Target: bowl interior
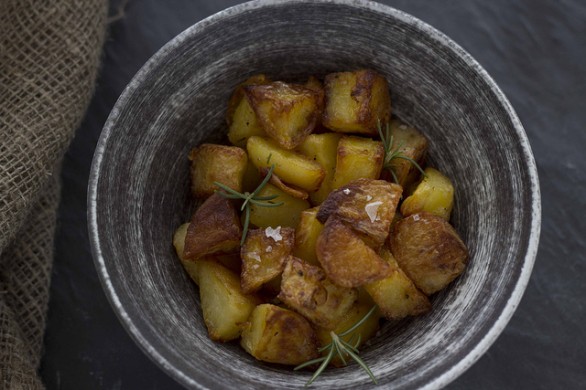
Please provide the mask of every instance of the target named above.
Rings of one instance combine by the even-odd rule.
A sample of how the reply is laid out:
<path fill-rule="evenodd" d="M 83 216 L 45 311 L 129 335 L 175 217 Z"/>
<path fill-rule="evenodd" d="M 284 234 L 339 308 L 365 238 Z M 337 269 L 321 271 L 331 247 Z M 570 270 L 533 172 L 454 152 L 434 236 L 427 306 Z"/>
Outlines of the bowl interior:
<path fill-rule="evenodd" d="M 430 139 L 430 164 L 445 172 L 455 182 L 456 202 L 452 222 L 470 249 L 471 259 L 464 274 L 433 299 L 433 311 L 427 315 L 386 325 L 361 355 L 383 385 L 395 388 L 434 387 L 447 383 L 475 361 L 500 332 L 518 301 L 533 260 L 531 250 L 535 237 L 537 189 L 533 163 L 524 134 L 504 98 L 480 68 L 465 53 L 439 33 L 408 15 L 374 4 L 295 2 L 240 5 L 195 25 L 162 49 L 138 74 L 115 106 L 100 140 L 92 170 L 89 207 L 92 242 L 97 267 L 108 294 L 124 325 L 142 348 L 171 375 L 185 385 L 221 388 L 286 388 L 303 386 L 311 374 L 257 362 L 235 343 L 221 344 L 209 340 L 201 314 L 197 291 L 176 258 L 171 243 L 174 228 L 189 219 L 193 207 L 189 194 L 189 150 L 203 141 L 221 141 L 225 135 L 225 106 L 233 87 L 252 74 L 265 73 L 277 79 L 302 80 L 307 76 L 366 67 L 376 69 L 389 80 L 394 114 L 420 129 Z M 355 363 L 345 368 L 326 370 L 318 384 L 338 388 L 370 387 L 369 379 Z"/>

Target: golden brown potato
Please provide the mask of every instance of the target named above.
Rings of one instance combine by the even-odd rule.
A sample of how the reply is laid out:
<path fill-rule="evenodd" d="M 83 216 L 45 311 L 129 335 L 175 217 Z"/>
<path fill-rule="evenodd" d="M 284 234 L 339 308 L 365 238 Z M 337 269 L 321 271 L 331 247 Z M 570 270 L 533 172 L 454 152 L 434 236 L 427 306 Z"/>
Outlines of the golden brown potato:
<path fill-rule="evenodd" d="M 243 292 L 248 293 L 254 292 L 261 288 L 263 284 L 268 282 L 281 274 L 284 268 L 287 257 L 291 254 L 294 243 L 294 229 L 290 228 L 281 228 L 277 231 L 270 229 L 260 229 L 250 230 L 247 235 L 244 244 L 241 249 L 242 268 L 241 277 L 241 284 Z"/>
<path fill-rule="evenodd" d="M 394 152 L 399 151 L 401 156 L 407 157 L 415 161 L 421 166 L 424 162 L 428 146 L 428 141 L 426 137 L 416 129 L 410 126 L 397 119 L 393 119 L 390 123 L 390 129 L 393 140 L 391 151 Z M 390 167 L 394 173 L 397 179 L 397 183 L 405 188 L 409 186 L 416 181 L 420 174 L 419 170 L 409 161 L 402 158 L 395 158 L 391 160 Z"/>
<path fill-rule="evenodd" d="M 299 222 L 301 212 L 310 207 L 310 203 L 305 200 L 294 197 L 284 192 L 271 184 L 267 183 L 258 194 L 260 197 L 275 195 L 279 196 L 273 200 L 276 203 L 283 202 L 284 204 L 278 207 L 264 207 L 253 204 L 250 207 L 250 223 L 255 226 L 264 228 L 269 227 L 278 227 L 278 226 L 295 228 Z"/>
<path fill-rule="evenodd" d="M 244 87 L 245 93 L 264 131 L 282 147 L 286 149 L 293 149 L 303 142 L 304 138 L 312 132 L 323 110 L 323 96 L 314 90 L 300 85 L 274 82 L 266 85 L 252 85 Z"/>
<path fill-rule="evenodd" d="M 282 180 L 287 183 L 298 187 L 308 191 L 314 191 L 318 189 L 325 176 L 325 172 L 321 165 L 307 157 L 293 151 L 281 148 L 278 144 L 268 138 L 256 137 L 249 137 L 247 144 L 247 149 L 249 157 L 253 164 L 259 168 L 269 168 L 273 165 L 275 166 L 274 173 Z"/>
<path fill-rule="evenodd" d="M 324 78 L 326 103 L 323 119 L 324 126 L 336 132 L 351 133 L 360 133 L 374 135 L 378 133 L 377 122 L 386 123 L 390 120 L 391 104 L 389 90 L 386 79 L 375 71 L 366 69 L 352 72 L 331 73 Z"/>
<path fill-rule="evenodd" d="M 355 230 L 369 237 L 368 243 L 376 249 L 380 248 L 387 238 L 396 209 L 401 197 L 402 189 L 399 185 L 382 180 L 364 179 L 358 179 L 332 192 L 322 204 L 316 218 L 323 223 L 332 215 L 345 222 Z"/>
<path fill-rule="evenodd" d="M 381 257 L 390 263 L 393 272 L 390 276 L 381 280 L 366 284 L 363 287 L 378 306 L 385 318 L 392 320 L 400 319 L 409 316 L 413 316 L 423 314 L 427 312 L 431 309 L 431 305 L 426 295 L 419 291 L 414 284 L 405 274 L 400 268 L 389 250 L 385 247 L 381 252 Z"/>
<path fill-rule="evenodd" d="M 234 253 L 239 251 L 242 232 L 239 216 L 231 200 L 227 199 L 216 193 L 206 199 L 193 215 L 185 239 L 184 258 L 190 260 L 194 260 L 207 255 L 219 253 Z"/>
<path fill-rule="evenodd" d="M 381 172 L 384 160 L 384 148 L 381 142 L 365 138 L 350 136 L 344 136 L 339 140 L 337 152 L 336 166 L 332 186 L 336 189 L 353 181 L 362 178 L 378 179 Z"/>
<path fill-rule="evenodd" d="M 316 251 L 318 259 L 329 279 L 339 286 L 348 287 L 357 287 L 390 276 L 392 270 L 390 266 L 349 227 L 337 218 L 333 217 L 327 220 L 322 231 L 317 240 Z"/>
<path fill-rule="evenodd" d="M 340 321 L 354 303 L 358 296 L 357 290 L 337 286 L 327 279 L 325 273 L 319 268 L 290 255 L 282 275 L 281 291 L 278 297 L 288 306 L 302 315 L 313 323 L 327 329 L 333 329 Z"/>
<path fill-rule="evenodd" d="M 180 225 L 175 232 L 173 238 L 173 244 L 175 248 L 177 255 L 181 262 L 184 268 L 192 280 L 197 284 L 199 284 L 199 273 L 197 269 L 198 267 L 196 262 L 189 260 L 184 257 L 184 252 L 185 240 L 188 228 L 191 223 L 185 223 Z"/>
<path fill-rule="evenodd" d="M 248 159 L 245 151 L 238 147 L 210 144 L 203 144 L 198 147 L 191 150 L 189 157 L 191 161 L 191 189 L 194 196 L 201 198 L 206 198 L 214 193 L 219 188 L 213 182 L 219 182 L 239 192 L 242 192 L 242 181 L 246 168 Z"/>
<path fill-rule="evenodd" d="M 342 135 L 334 133 L 326 133 L 322 134 L 310 134 L 298 148 L 300 153 L 319 163 L 325 169 L 325 176 L 318 190 L 310 194 L 310 199 L 313 205 L 317 205 L 324 201 L 325 199 L 332 190 L 333 178 L 336 167 L 338 143 Z"/>
<path fill-rule="evenodd" d="M 423 179 L 417 186 L 412 195 L 408 196 L 403 202 L 401 206 L 401 213 L 406 216 L 425 211 L 439 216 L 448 221 L 453 207 L 454 189 L 450 179 L 435 169 L 429 167 L 424 170 L 426 175 Z"/>
<path fill-rule="evenodd" d="M 255 308 L 242 334 L 241 345 L 245 350 L 257 359 L 265 362 L 290 365 L 297 365 L 309 360 L 319 357 L 315 332 L 308 321 L 300 315 L 292 311 L 270 304 L 262 304 Z"/>
<path fill-rule="evenodd" d="M 239 337 L 243 326 L 253 310 L 261 302 L 256 296 L 244 294 L 241 290 L 239 276 L 213 260 L 199 259 L 198 264 L 200 300 L 205 324 L 212 340 L 225 342 Z"/>
<path fill-rule="evenodd" d="M 228 138 L 232 144 L 244 148 L 246 147 L 246 142 L 249 137 L 254 135 L 261 136 L 265 136 L 266 134 L 257 119 L 256 115 L 244 93 L 244 87 L 248 85 L 261 84 L 266 84 L 271 81 L 264 75 L 260 74 L 251 77 L 241 84 L 236 87 L 229 101 L 226 118 L 228 126 Z"/>
<path fill-rule="evenodd" d="M 270 79 L 266 75 L 262 74 L 258 74 L 250 77 L 242 83 L 237 86 L 234 90 L 229 100 L 226 115 L 226 121 L 229 127 L 233 123 L 234 119 L 234 114 L 237 108 L 243 99 L 245 99 L 244 87 L 250 85 L 261 85 L 270 83 Z"/>
<path fill-rule="evenodd" d="M 463 272 L 468 258 L 468 251 L 458 234 L 449 223 L 442 218 L 430 213 L 422 212 L 406 217 L 397 223 L 390 237 L 391 250 L 400 267 L 419 289 L 428 295 L 432 294 L 442 289 Z"/>
<path fill-rule="evenodd" d="M 375 305 L 368 305 L 361 302 L 356 302 L 347 312 L 333 330 L 318 327 L 315 328 L 320 347 L 328 345 L 331 341 L 331 330 L 338 335 L 343 333 L 361 320 L 370 310 Z M 366 343 L 370 339 L 374 337 L 379 328 L 379 316 L 377 311 L 371 315 L 361 325 L 351 332 L 340 338 L 358 348 Z M 344 364 L 337 354 L 330 364 L 336 367 L 342 367 Z M 347 362 L 352 359 L 346 355 L 344 357 Z M 325 350 L 323 354 L 328 353 Z"/>
<path fill-rule="evenodd" d="M 309 196 L 308 192 L 302 189 L 292 185 L 284 183 L 277 175 L 273 173 L 269 179 L 269 183 L 270 183 L 284 192 L 291 196 L 295 198 L 306 200 Z M 260 170 L 262 175 L 266 176 L 270 170 L 267 168 L 261 168 Z"/>
<path fill-rule="evenodd" d="M 295 231 L 295 243 L 293 253 L 293 255 L 313 265 L 319 266 L 319 261 L 317 260 L 316 247 L 317 239 L 323 228 L 323 224 L 317 220 L 316 215 L 317 217 L 318 207 L 305 210 L 300 213 L 300 220 Z"/>

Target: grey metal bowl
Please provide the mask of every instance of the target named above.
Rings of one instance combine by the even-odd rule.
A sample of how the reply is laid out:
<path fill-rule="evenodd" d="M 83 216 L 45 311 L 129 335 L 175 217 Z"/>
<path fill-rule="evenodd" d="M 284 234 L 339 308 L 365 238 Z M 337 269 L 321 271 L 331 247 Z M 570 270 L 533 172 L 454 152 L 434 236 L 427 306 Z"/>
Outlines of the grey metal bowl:
<path fill-rule="evenodd" d="M 467 369 L 485 352 L 503 330 L 518 304 L 529 279 L 536 253 L 540 227 L 540 197 L 535 163 L 524 130 L 504 95 L 477 62 L 446 36 L 410 15 L 376 3 L 346 0 L 342 1 L 258 1 L 230 8 L 194 25 L 167 44 L 139 71 L 117 102 L 105 126 L 94 157 L 89 188 L 89 227 L 95 263 L 105 290 L 122 323 L 141 348 L 170 375 L 187 387 L 239 389 L 303 387 L 310 374 L 255 361 L 235 343 L 221 344 L 209 340 L 202 319 L 197 291 L 174 255 L 171 243 L 173 230 L 190 216 L 188 150 L 203 141 L 220 140 L 225 131 L 224 118 L 226 103 L 233 87 L 250 75 L 261 72 L 288 79 L 364 67 L 373 68 L 385 75 L 390 82 L 394 113 L 424 132 L 431 141 L 430 160 L 456 183 L 456 204 L 452 221 L 470 248 L 471 260 L 464 274 L 433 299 L 433 311 L 425 316 L 386 325 L 362 354 L 383 387 L 398 389 L 443 387 Z M 340 389 L 370 388 L 373 384 L 355 363 L 345 368 L 327 370 L 315 385 Z"/>

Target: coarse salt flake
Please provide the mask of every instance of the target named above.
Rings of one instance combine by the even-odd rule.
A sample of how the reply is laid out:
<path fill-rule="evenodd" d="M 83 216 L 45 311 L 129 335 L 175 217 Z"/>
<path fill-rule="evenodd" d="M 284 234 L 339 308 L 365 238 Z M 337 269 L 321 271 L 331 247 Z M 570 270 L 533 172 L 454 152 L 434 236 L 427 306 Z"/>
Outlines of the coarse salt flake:
<path fill-rule="evenodd" d="M 349 195 L 351 193 L 350 189 L 347 188 L 343 190 L 343 193 L 347 195 Z"/>
<path fill-rule="evenodd" d="M 273 248 L 272 249 L 272 245 L 271 247 L 270 245 L 266 247 L 266 251 L 267 253 L 271 253 Z"/>
<path fill-rule="evenodd" d="M 281 241 L 283 238 L 280 232 L 281 230 L 281 225 L 276 228 L 268 227 L 265 229 L 265 233 L 266 237 L 271 238 L 276 242 Z"/>
<path fill-rule="evenodd" d="M 416 215 L 413 215 L 413 219 L 414 221 L 418 221 L 420 220 L 420 216 L 418 214 L 414 214 Z"/>
<path fill-rule="evenodd" d="M 259 262 L 261 261 L 261 259 L 258 253 L 256 252 L 250 252 L 249 254 L 250 258 L 251 258 Z"/>
<path fill-rule="evenodd" d="M 373 199 L 372 196 L 368 195 L 366 195 L 366 200 L 369 201 Z"/>
<path fill-rule="evenodd" d="M 369 203 L 365 206 L 365 210 L 371 221 L 373 224 L 376 220 L 380 220 L 377 215 L 378 209 L 383 202 L 381 201 L 377 201 L 375 202 Z"/>

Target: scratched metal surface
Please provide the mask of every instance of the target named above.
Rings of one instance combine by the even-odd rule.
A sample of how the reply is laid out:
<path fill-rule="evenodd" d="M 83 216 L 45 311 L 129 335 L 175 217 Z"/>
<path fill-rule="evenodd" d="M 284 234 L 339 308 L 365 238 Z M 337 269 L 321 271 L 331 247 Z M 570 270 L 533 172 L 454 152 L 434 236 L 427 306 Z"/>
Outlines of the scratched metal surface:
<path fill-rule="evenodd" d="M 583 125 L 586 121 L 585 99 L 586 89 L 586 6 L 578 0 L 561 2 L 455 1 L 405 1 L 384 2 L 412 14 L 447 34 L 477 59 L 504 91 L 523 122 L 537 161 L 543 198 L 543 223 L 540 250 L 532 278 L 519 308 L 504 332 L 488 352 L 471 368 L 448 387 L 453 389 L 540 388 L 579 388 L 586 380 L 582 367 L 586 359 L 586 343 L 581 330 L 586 317 L 581 298 L 586 291 L 581 279 L 586 267 L 583 214 L 586 164 L 580 147 L 586 145 Z M 63 174 L 64 185 L 47 332 L 41 374 L 49 389 L 135 388 L 168 389 L 181 387 L 150 361 L 124 331 L 104 295 L 91 259 L 86 224 L 86 191 L 92 154 L 102 127 L 115 101 L 131 78 L 150 56 L 176 34 L 204 17 L 238 2 L 220 1 L 194 2 L 177 0 L 166 2 L 128 2 L 124 18 L 112 23 L 97 92 L 86 118 L 66 158 Z"/>

